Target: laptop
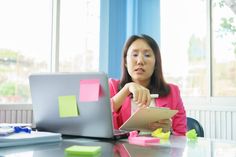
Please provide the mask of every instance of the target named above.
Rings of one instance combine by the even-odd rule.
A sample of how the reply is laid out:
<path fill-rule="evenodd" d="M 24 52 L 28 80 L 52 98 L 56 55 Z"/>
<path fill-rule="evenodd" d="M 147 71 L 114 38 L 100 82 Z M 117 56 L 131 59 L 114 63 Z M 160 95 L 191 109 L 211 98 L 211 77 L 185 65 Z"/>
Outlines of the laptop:
<path fill-rule="evenodd" d="M 86 137 L 105 138 L 110 138 L 114 139 L 128 136 L 128 132 L 113 131 L 112 114 L 110 100 L 110 95 L 108 81 L 108 76 L 102 72 L 91 72 L 83 73 L 47 73 L 33 74 L 29 76 L 30 89 L 32 100 L 34 121 L 37 130 L 38 130 L 62 133 L 64 135 L 69 135 Z"/>

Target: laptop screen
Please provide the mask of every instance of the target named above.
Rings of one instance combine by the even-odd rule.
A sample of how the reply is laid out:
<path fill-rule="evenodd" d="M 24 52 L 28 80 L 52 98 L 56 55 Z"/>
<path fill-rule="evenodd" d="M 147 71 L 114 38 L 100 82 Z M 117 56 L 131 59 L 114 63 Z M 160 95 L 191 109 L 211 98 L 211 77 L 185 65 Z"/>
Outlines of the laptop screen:
<path fill-rule="evenodd" d="M 113 133 L 112 116 L 110 102 L 110 96 L 108 82 L 108 78 L 106 74 L 101 72 L 93 72 L 89 73 L 59 73 L 37 74 L 32 74 L 29 78 L 32 101 L 33 107 L 34 121 L 38 130 L 42 130 L 61 133 L 65 135 L 71 135 L 91 137 L 109 138 L 113 138 Z"/>

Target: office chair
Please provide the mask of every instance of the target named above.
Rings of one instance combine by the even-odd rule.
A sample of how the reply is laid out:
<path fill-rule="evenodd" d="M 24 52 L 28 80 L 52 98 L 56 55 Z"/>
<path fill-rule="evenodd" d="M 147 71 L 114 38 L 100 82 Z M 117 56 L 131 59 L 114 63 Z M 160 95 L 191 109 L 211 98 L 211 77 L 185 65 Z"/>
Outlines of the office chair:
<path fill-rule="evenodd" d="M 189 117 L 187 117 L 187 129 L 188 131 L 192 129 L 195 129 L 198 137 L 204 137 L 204 131 L 202 126 L 196 119 Z"/>

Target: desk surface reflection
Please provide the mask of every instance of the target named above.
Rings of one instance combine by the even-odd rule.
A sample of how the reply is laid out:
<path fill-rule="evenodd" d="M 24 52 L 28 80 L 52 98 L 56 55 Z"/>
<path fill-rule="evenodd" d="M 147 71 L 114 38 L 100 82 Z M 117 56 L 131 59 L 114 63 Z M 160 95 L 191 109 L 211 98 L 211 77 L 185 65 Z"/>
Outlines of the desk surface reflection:
<path fill-rule="evenodd" d="M 16 147 L 0 148 L 0 156 L 13 157 L 13 156 L 36 157 L 66 157 L 66 154 L 64 153 L 64 149 L 73 145 L 96 146 L 102 146 L 102 152 L 96 156 L 103 157 L 153 157 L 157 156 L 166 157 L 189 157 L 187 156 L 196 157 L 220 157 L 224 156 L 231 157 L 236 157 L 236 142 L 232 141 L 225 141 L 213 140 L 204 138 L 200 138 L 196 141 L 189 141 L 184 137 L 171 136 L 170 140 L 162 141 L 158 144 L 152 144 L 144 146 L 141 145 L 129 144 L 127 140 L 121 140 L 117 141 L 105 140 L 90 139 L 78 138 L 64 138 L 63 141 L 55 143 L 38 144 L 26 146 Z"/>

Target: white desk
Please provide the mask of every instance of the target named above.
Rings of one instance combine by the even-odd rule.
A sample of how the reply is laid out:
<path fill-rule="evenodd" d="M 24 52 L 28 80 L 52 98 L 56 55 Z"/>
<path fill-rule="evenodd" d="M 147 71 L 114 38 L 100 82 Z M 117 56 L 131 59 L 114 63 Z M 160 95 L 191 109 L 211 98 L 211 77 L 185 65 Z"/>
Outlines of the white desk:
<path fill-rule="evenodd" d="M 13 156 L 36 157 L 65 157 L 64 149 L 70 146 L 75 145 L 96 145 L 102 146 L 102 152 L 101 157 L 148 157 L 158 156 L 163 157 L 236 157 L 236 141 L 223 141 L 200 138 L 196 141 L 189 141 L 184 137 L 172 136 L 169 141 L 162 142 L 158 144 L 154 144 L 147 146 L 133 145 L 128 143 L 127 140 L 114 141 L 104 140 L 97 140 L 77 138 L 64 138 L 63 142 L 55 143 L 39 144 L 35 145 L 16 147 L 0 148 L 0 156 L 6 156 L 10 157 Z"/>

